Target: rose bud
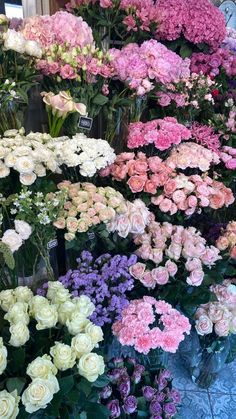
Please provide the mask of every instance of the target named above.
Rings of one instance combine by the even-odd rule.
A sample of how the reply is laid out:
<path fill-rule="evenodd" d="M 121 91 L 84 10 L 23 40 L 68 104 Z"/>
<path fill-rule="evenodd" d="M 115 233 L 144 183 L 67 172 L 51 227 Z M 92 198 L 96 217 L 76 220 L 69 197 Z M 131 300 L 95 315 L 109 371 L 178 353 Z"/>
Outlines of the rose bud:
<path fill-rule="evenodd" d="M 134 413 L 137 409 L 137 401 L 136 397 L 132 396 L 128 396 L 124 401 L 123 410 L 124 408 L 125 413 L 130 414 Z"/>

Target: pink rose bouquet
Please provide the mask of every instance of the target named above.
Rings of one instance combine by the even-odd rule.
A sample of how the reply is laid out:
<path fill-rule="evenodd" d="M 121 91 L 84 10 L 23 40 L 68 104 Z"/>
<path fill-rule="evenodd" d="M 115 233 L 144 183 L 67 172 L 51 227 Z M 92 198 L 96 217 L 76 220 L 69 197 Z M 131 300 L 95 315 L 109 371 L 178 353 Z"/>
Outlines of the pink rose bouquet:
<path fill-rule="evenodd" d="M 115 322 L 112 329 L 114 334 L 122 345 L 129 346 L 133 346 L 136 351 L 140 353 L 147 354 L 152 350 L 158 348 L 164 351 L 175 353 L 177 350 L 180 342 L 184 340 L 184 333 L 189 334 L 190 332 L 191 326 L 187 318 L 181 314 L 170 305 L 164 301 L 157 301 L 155 298 L 146 296 L 141 299 L 133 300 L 122 312 L 122 320 Z"/>
<path fill-rule="evenodd" d="M 191 139 L 191 131 L 183 125 L 178 123 L 177 119 L 172 117 L 164 117 L 166 118 L 153 120 L 149 122 L 143 123 L 142 122 L 132 123 L 129 125 L 128 142 L 128 149 L 136 148 L 151 144 L 153 144 L 157 149 L 161 151 L 169 149 L 173 145 L 178 145 L 181 141 Z"/>
<path fill-rule="evenodd" d="M 226 227 L 222 232 L 219 238 L 217 239 L 216 244 L 217 248 L 221 250 L 221 251 L 225 251 L 228 250 L 230 254 L 231 258 L 236 259 L 236 221 L 230 221 Z"/>
<path fill-rule="evenodd" d="M 157 205 L 162 212 L 166 213 L 175 214 L 178 210 L 182 211 L 187 215 L 191 215 L 200 209 L 208 207 L 216 210 L 223 207 L 227 207 L 232 204 L 235 200 L 232 190 L 228 188 L 221 182 L 214 180 L 208 176 L 202 175 L 195 175 L 187 176 L 183 173 L 179 174 L 172 180 L 167 182 L 161 195 L 157 196 L 151 198 L 151 202 L 155 205 Z"/>
<path fill-rule="evenodd" d="M 158 285 L 164 285 L 168 283 L 171 277 L 174 278 L 179 270 L 183 277 L 183 267 L 187 277 L 186 282 L 191 286 L 200 286 L 204 278 L 204 266 L 211 268 L 217 261 L 221 259 L 220 252 L 216 247 L 207 245 L 206 240 L 201 236 L 200 232 L 193 227 L 184 228 L 183 226 L 178 226 L 165 222 L 162 224 L 153 220 L 147 227 L 144 233 L 134 236 L 134 243 L 139 246 L 136 253 L 142 260 L 153 262 L 156 266 L 151 270 L 143 263 L 138 262 L 130 268 L 130 273 L 145 286 L 153 290 Z"/>
<path fill-rule="evenodd" d="M 206 304 L 201 305 L 197 310 L 195 314 L 195 326 L 198 334 L 202 336 L 207 335 L 213 332 L 213 330 L 218 337 L 227 337 L 231 333 L 236 334 L 236 314 L 235 310 L 236 298 L 236 291 L 235 280 L 226 280 L 220 285 L 211 285 L 211 291 L 217 299 L 217 301 L 210 302 Z"/>
<path fill-rule="evenodd" d="M 236 56 L 235 52 L 230 51 L 229 49 L 224 47 L 225 48 L 220 48 L 212 54 L 194 53 L 191 58 L 191 71 L 195 73 L 200 73 L 205 75 L 209 75 L 215 77 L 219 75 L 224 70 L 227 76 L 232 77 L 236 75 Z"/>

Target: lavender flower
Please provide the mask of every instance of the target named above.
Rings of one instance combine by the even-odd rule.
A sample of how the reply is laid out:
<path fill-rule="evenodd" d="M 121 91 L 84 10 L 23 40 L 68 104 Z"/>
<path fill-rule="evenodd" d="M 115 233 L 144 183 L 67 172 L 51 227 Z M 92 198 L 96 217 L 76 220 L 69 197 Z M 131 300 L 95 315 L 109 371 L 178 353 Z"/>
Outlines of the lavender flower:
<path fill-rule="evenodd" d="M 143 394 L 144 397 L 146 401 L 152 401 L 152 400 L 155 395 L 157 391 L 157 390 L 150 386 L 146 386 L 142 388 Z"/>
<path fill-rule="evenodd" d="M 161 414 L 162 412 L 162 408 L 160 403 L 155 400 L 154 400 L 150 403 L 149 410 L 152 415 Z"/>
<path fill-rule="evenodd" d="M 108 323 L 110 324 L 121 318 L 121 312 L 128 304 L 128 300 L 127 293 L 134 288 L 134 280 L 129 272 L 129 268 L 137 262 L 137 258 L 134 254 L 129 257 L 120 255 L 111 256 L 110 254 L 104 254 L 95 259 L 89 251 L 83 251 L 77 260 L 78 266 L 76 270 L 69 270 L 66 275 L 59 278 L 60 282 L 76 297 L 82 295 L 88 296 L 94 304 L 96 308 L 90 319 L 94 323 L 99 326 L 103 326 Z"/>
<path fill-rule="evenodd" d="M 118 390 L 120 394 L 121 398 L 126 398 L 130 393 L 130 379 L 127 377 L 123 377 L 125 378 L 122 378 L 119 384 L 118 389 Z"/>
<path fill-rule="evenodd" d="M 117 399 L 113 399 L 115 400 L 112 400 L 108 403 L 107 403 L 106 407 L 109 409 L 111 413 L 110 417 L 113 419 L 118 418 L 120 416 L 121 412 L 119 402 Z"/>
<path fill-rule="evenodd" d="M 108 386 L 105 386 L 102 390 L 100 394 L 100 397 L 103 399 L 107 399 L 111 396 L 112 392 L 112 390 L 111 386 L 107 385 Z"/>
<path fill-rule="evenodd" d="M 177 411 L 176 407 L 174 403 L 166 403 L 164 406 L 164 410 L 167 415 L 171 417 L 173 417 L 176 413 Z"/>

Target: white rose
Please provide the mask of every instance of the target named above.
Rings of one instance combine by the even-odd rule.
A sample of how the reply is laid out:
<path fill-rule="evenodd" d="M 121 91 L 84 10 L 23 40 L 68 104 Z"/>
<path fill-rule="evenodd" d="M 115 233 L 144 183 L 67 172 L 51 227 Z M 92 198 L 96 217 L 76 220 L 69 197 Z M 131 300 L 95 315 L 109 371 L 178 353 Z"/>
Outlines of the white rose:
<path fill-rule="evenodd" d="M 28 303 L 31 299 L 33 296 L 33 292 L 26 286 L 18 286 L 18 287 L 14 289 L 14 294 L 16 298 L 17 302 L 23 302 Z"/>
<path fill-rule="evenodd" d="M 23 242 L 20 236 L 15 230 L 11 229 L 7 230 L 6 230 L 2 238 L 2 242 L 9 246 L 12 252 L 14 252 L 18 250 L 21 246 Z"/>
<path fill-rule="evenodd" d="M 23 323 L 27 325 L 29 324 L 28 305 L 27 303 L 21 302 L 16 302 L 9 310 L 5 315 L 4 318 L 6 320 L 10 323 L 15 324 L 19 322 Z"/>
<path fill-rule="evenodd" d="M 38 42 L 31 40 L 27 40 L 25 43 L 25 52 L 29 55 L 40 59 L 42 56 L 42 50 Z"/>
<path fill-rule="evenodd" d="M 29 303 L 30 311 L 30 315 L 34 317 L 35 315 L 36 310 L 40 310 L 40 309 L 43 305 L 47 305 L 48 307 L 49 302 L 45 297 L 38 295 L 36 295 L 31 299 Z"/>
<path fill-rule="evenodd" d="M 35 181 L 37 177 L 35 173 L 31 172 L 33 173 L 24 174 L 20 174 L 20 178 L 19 179 L 21 184 L 26 185 L 24 186 L 29 186 L 33 184 Z"/>
<path fill-rule="evenodd" d="M 77 297 L 73 300 L 76 302 L 76 308 L 78 309 L 87 317 L 91 316 L 95 309 L 95 307 L 93 303 L 91 302 L 90 298 L 84 295 L 81 295 L 83 296 Z"/>
<path fill-rule="evenodd" d="M 58 320 L 61 324 L 65 325 L 67 320 L 70 320 L 71 318 L 72 313 L 75 311 L 75 305 L 72 301 L 68 300 L 69 301 L 66 301 L 58 307 Z"/>
<path fill-rule="evenodd" d="M 14 222 L 16 231 L 20 236 L 22 240 L 27 240 L 30 236 L 32 233 L 32 229 L 28 223 L 24 221 L 20 220 L 15 220 Z"/>
<path fill-rule="evenodd" d="M 85 327 L 85 333 L 89 334 L 89 335 L 91 338 L 94 345 L 95 345 L 100 342 L 103 341 L 103 332 L 101 327 L 97 326 L 91 322 Z"/>
<path fill-rule="evenodd" d="M 10 169 L 5 165 L 1 162 L 0 163 L 0 178 L 4 178 L 8 176 L 10 173 Z"/>
<path fill-rule="evenodd" d="M 38 357 L 29 364 L 26 371 L 27 375 L 29 375 L 32 380 L 36 378 L 47 379 L 52 375 L 56 375 L 57 374 L 57 370 L 56 366 L 52 363 L 51 358 L 49 355 L 43 355 L 42 357 Z"/>
<path fill-rule="evenodd" d="M 15 347 L 19 347 L 24 345 L 29 339 L 30 337 L 29 330 L 26 324 L 24 323 L 18 322 L 18 323 L 11 325 L 9 329 L 11 336 L 9 343 L 11 345 Z"/>
<path fill-rule="evenodd" d="M 33 172 L 34 168 L 34 163 L 31 158 L 26 156 L 23 156 L 18 158 L 15 165 L 14 164 L 14 169 L 23 175 L 31 174 Z"/>
<path fill-rule="evenodd" d="M 0 336 L 0 375 L 5 371 L 7 364 L 7 349 L 3 344 L 3 340 Z"/>
<path fill-rule="evenodd" d="M 13 154 L 9 154 L 5 157 L 4 161 L 6 166 L 10 168 L 11 167 L 12 167 L 16 164 L 17 158 L 18 157 Z"/>
<path fill-rule="evenodd" d="M 56 290 L 52 298 L 51 299 L 52 303 L 59 305 L 69 300 L 71 296 L 69 290 L 63 287 L 63 288 Z"/>
<path fill-rule="evenodd" d="M 39 163 L 35 165 L 35 169 L 34 170 L 35 174 L 39 177 L 43 177 L 46 176 L 46 170 L 44 166 L 41 164 Z"/>
<path fill-rule="evenodd" d="M 72 348 L 68 345 L 59 342 L 55 342 L 55 345 L 50 349 L 50 353 L 53 358 L 54 365 L 58 368 L 58 370 L 64 371 L 71 368 L 75 365 L 76 359 L 76 354 L 73 348 Z"/>
<path fill-rule="evenodd" d="M 196 329 L 198 334 L 202 336 L 205 335 L 212 333 L 213 328 L 213 324 L 209 317 L 208 316 L 203 314 L 196 320 L 195 325 Z"/>
<path fill-rule="evenodd" d="M 9 393 L 5 390 L 4 390 L 0 392 L 0 418 L 5 419 L 15 419 L 18 415 L 19 411 L 18 404 L 19 406 L 20 397 L 17 396 L 17 392 L 16 390 L 11 393 Z"/>
<path fill-rule="evenodd" d="M 66 325 L 70 334 L 75 335 L 76 335 L 84 330 L 84 329 L 89 322 L 89 321 L 84 314 L 77 311 L 74 311 L 71 316 L 71 319 L 66 321 Z"/>
<path fill-rule="evenodd" d="M 48 284 L 47 297 L 49 300 L 53 300 L 54 297 L 56 292 L 59 290 L 65 289 L 64 288 L 63 284 L 59 281 L 49 281 Z"/>
<path fill-rule="evenodd" d="M 30 385 L 27 387 L 22 396 L 22 402 L 25 407 L 26 412 L 31 413 L 38 411 L 40 409 L 45 409 L 52 399 L 55 392 L 59 391 L 59 388 L 57 380 L 55 376 L 53 376 L 48 379 L 35 378 Z M 57 388 L 55 385 L 55 379 L 57 383 Z"/>
<path fill-rule="evenodd" d="M 10 308 L 11 307 L 15 304 L 16 300 L 15 296 L 14 295 L 14 290 L 10 289 L 11 290 L 4 290 L 0 292 L 0 305 L 3 311 L 7 312 Z"/>
<path fill-rule="evenodd" d="M 103 374 L 105 370 L 105 366 L 104 362 L 103 357 L 98 355 L 94 353 L 90 353 L 88 354 L 82 355 L 82 356 L 79 361 L 78 366 L 78 370 L 80 375 L 86 378 L 89 382 L 93 382 L 97 380 L 98 376 Z"/>
<path fill-rule="evenodd" d="M 55 326 L 58 320 L 58 316 L 57 307 L 54 305 L 47 304 L 43 304 L 43 305 L 36 308 L 34 316 L 37 322 L 36 329 L 38 330 L 42 330 L 51 328 Z"/>
<path fill-rule="evenodd" d="M 24 53 L 25 49 L 25 39 L 22 34 L 12 29 L 8 29 L 4 37 L 4 49 L 7 50 L 13 50 L 22 54 Z"/>
<path fill-rule="evenodd" d="M 73 337 L 71 343 L 71 347 L 75 350 L 76 354 L 76 357 L 79 358 L 84 354 L 90 353 L 93 349 L 95 345 L 94 344 L 89 334 L 85 333 L 80 333 Z"/>

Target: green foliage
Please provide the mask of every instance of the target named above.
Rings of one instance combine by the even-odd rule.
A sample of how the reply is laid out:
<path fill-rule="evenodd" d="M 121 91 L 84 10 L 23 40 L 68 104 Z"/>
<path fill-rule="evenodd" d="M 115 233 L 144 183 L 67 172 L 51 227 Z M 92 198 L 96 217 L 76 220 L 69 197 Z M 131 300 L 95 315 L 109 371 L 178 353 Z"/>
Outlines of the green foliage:
<path fill-rule="evenodd" d="M 6 244 L 0 241 L 0 254 L 2 255 L 3 259 L 3 260 L 9 269 L 13 270 L 15 266 L 15 262 L 13 254 L 9 246 Z"/>

